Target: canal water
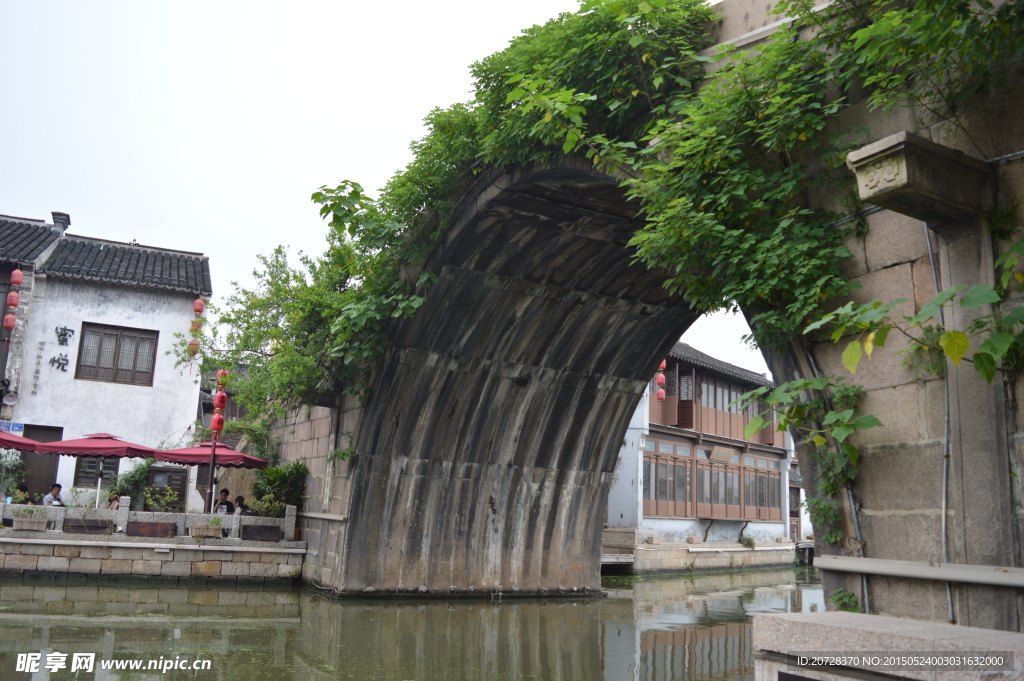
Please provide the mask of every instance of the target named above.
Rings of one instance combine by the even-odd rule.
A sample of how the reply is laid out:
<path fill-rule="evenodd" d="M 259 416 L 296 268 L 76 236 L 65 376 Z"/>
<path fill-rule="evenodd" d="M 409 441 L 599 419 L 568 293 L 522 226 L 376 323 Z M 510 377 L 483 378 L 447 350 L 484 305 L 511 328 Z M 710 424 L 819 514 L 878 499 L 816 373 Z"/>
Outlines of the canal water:
<path fill-rule="evenodd" d="M 0 581 L 0 681 L 38 681 L 281 681 L 510 679 L 593 681 L 752 680 L 751 617 L 757 613 L 825 610 L 821 587 L 813 567 L 687 577 L 605 578 L 607 597 L 575 600 L 381 601 L 331 599 L 310 590 L 277 590 L 238 586 L 227 588 L 162 587 L 144 584 L 46 584 Z"/>

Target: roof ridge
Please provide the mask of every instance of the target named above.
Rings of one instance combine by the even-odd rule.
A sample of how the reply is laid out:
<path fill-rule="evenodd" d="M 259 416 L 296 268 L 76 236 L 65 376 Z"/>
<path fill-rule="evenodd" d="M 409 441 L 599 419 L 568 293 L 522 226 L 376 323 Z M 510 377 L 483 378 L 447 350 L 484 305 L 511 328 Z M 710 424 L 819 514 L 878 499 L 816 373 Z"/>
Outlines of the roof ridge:
<path fill-rule="evenodd" d="M 26 218 L 22 217 L 3 214 L 0 214 L 0 219 L 6 218 L 6 219 L 29 223 L 44 225 L 50 224 L 52 223 L 46 223 L 45 219 Z"/>
<path fill-rule="evenodd" d="M 726 372 L 731 371 L 742 376 L 746 376 L 756 382 L 760 382 L 769 385 L 775 384 L 763 374 L 735 365 L 707 354 L 680 340 L 673 347 L 669 354 L 674 355 L 679 359 L 703 363 L 710 369 Z"/>
<path fill-rule="evenodd" d="M 64 240 L 72 239 L 82 241 L 108 243 L 129 248 L 164 253 L 173 253 L 196 256 L 207 258 L 202 252 L 194 252 L 146 245 L 137 243 L 123 242 L 75 234 L 64 233 Z"/>

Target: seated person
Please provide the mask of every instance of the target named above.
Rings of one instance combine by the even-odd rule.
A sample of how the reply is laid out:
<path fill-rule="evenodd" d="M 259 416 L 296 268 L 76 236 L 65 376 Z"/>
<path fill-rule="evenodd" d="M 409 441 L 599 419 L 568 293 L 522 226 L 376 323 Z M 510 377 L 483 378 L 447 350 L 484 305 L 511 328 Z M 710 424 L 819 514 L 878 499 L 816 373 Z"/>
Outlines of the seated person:
<path fill-rule="evenodd" d="M 50 493 L 44 496 L 42 505 L 47 506 L 60 506 L 64 505 L 60 495 L 62 488 L 61 484 L 54 483 L 51 488 Z"/>
<path fill-rule="evenodd" d="M 234 514 L 234 504 L 230 501 L 228 499 L 230 493 L 228 489 L 225 488 L 220 491 L 220 496 L 219 500 L 215 502 L 214 512 L 219 515 L 230 515 Z"/>
<path fill-rule="evenodd" d="M 29 505 L 35 505 L 26 485 L 21 484 L 16 487 L 14 495 L 12 495 L 11 503 Z"/>
<path fill-rule="evenodd" d="M 111 491 L 108 496 L 108 504 L 106 508 L 109 510 L 117 510 L 119 507 L 119 499 L 117 491 Z"/>
<path fill-rule="evenodd" d="M 254 515 L 251 510 L 245 503 L 245 499 L 241 496 L 236 497 L 234 504 L 236 508 L 239 515 L 248 516 Z"/>

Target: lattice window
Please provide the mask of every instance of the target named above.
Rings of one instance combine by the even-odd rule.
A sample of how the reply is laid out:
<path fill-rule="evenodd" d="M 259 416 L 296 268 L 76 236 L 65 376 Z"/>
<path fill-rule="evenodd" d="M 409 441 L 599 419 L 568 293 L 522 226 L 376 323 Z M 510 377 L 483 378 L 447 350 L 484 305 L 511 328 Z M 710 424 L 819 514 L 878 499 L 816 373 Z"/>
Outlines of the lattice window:
<path fill-rule="evenodd" d="M 158 333 L 151 331 L 85 323 L 82 330 L 80 350 L 76 370 L 76 378 L 145 385 L 152 385 Z"/>
<path fill-rule="evenodd" d="M 680 375 L 679 380 L 679 400 L 693 400 L 693 379 L 691 375 Z"/>

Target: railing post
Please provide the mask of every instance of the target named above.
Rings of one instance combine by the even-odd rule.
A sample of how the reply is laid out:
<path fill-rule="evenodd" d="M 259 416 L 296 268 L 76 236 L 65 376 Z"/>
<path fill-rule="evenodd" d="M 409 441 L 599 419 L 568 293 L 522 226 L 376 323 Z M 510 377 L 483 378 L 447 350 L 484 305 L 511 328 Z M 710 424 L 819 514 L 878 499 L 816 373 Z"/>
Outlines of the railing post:
<path fill-rule="evenodd" d="M 121 496 L 119 499 L 119 503 L 118 508 L 115 514 L 115 522 L 116 530 L 126 532 L 130 512 L 131 498 L 130 496 Z"/>
<path fill-rule="evenodd" d="M 285 521 L 283 527 L 284 541 L 292 541 L 294 537 L 296 521 L 296 514 L 297 508 L 293 505 L 286 505 Z"/>

